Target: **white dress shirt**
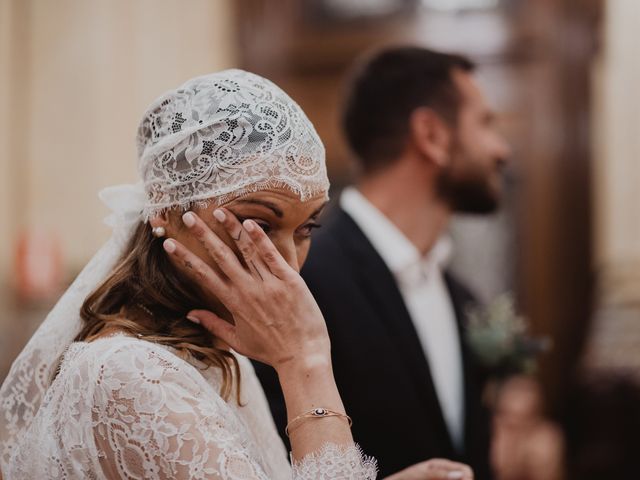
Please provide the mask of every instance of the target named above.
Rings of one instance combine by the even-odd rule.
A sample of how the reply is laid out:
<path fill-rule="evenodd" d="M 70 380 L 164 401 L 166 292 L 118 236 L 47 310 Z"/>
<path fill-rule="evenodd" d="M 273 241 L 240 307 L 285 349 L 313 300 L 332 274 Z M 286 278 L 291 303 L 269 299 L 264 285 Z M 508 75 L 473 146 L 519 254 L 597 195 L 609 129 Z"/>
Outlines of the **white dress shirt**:
<path fill-rule="evenodd" d="M 417 248 L 387 217 L 374 206 L 354 187 L 349 187 L 344 190 L 340 199 L 340 206 L 356 223 L 371 243 L 394 276 L 411 318 L 429 364 L 431 374 L 446 424 L 455 447 L 461 451 L 464 441 L 464 394 L 463 371 L 459 335 L 454 311 L 449 292 L 444 281 L 442 270 L 450 256 L 452 246 L 449 237 L 443 236 L 426 256 L 421 256 Z"/>

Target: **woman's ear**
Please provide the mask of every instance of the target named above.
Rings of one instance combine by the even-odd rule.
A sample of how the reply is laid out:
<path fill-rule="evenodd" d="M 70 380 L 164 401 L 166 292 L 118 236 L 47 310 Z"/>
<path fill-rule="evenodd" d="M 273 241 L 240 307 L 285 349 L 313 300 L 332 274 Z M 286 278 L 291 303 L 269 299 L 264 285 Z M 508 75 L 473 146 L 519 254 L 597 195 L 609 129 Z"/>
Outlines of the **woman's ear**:
<path fill-rule="evenodd" d="M 442 168 L 448 165 L 450 154 L 451 130 L 439 114 L 430 108 L 426 107 L 415 109 L 410 116 L 409 122 L 410 138 L 416 149 L 435 165 Z"/>
<path fill-rule="evenodd" d="M 163 227 L 167 233 L 171 230 L 171 223 L 169 219 L 169 214 L 167 210 L 163 212 L 155 215 L 149 219 L 149 223 L 152 228 Z"/>

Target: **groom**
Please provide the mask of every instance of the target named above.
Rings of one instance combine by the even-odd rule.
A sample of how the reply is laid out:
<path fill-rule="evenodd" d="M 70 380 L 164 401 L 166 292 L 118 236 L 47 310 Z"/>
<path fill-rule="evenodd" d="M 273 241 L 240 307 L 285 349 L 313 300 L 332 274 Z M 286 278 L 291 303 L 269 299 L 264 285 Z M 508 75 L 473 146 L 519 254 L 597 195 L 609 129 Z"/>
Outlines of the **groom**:
<path fill-rule="evenodd" d="M 344 190 L 337 210 L 314 240 L 302 273 L 325 316 L 330 335 L 335 376 L 348 414 L 353 418 L 353 435 L 366 452 L 377 457 L 384 476 L 423 460 L 439 456 L 471 464 L 478 480 L 491 478 L 488 462 L 489 434 L 488 416 L 481 402 L 482 379 L 464 340 L 465 309 L 474 301 L 468 290 L 445 270 L 451 247 L 445 231 L 454 212 L 491 213 L 498 207 L 501 191 L 501 172 L 509 149 L 495 127 L 495 117 L 473 77 L 473 65 L 466 58 L 408 46 L 380 51 L 355 74 L 344 106 L 343 123 L 346 138 L 359 163 L 361 173 L 356 186 Z M 287 421 L 277 381 L 268 367 L 256 366 L 281 432 Z"/>

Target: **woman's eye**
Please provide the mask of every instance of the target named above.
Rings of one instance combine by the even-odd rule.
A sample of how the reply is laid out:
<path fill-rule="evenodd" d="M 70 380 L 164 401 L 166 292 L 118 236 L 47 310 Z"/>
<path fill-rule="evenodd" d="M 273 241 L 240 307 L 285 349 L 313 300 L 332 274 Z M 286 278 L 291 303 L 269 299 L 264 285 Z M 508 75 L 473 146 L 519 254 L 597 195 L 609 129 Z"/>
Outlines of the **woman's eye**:
<path fill-rule="evenodd" d="M 236 214 L 237 219 L 241 223 L 248 219 L 253 220 L 267 235 L 272 232 L 272 227 L 266 222 L 262 220 L 254 218 L 248 217 L 244 217 L 237 215 Z"/>
<path fill-rule="evenodd" d="M 268 224 L 264 222 L 259 221 L 254 219 L 254 221 L 267 235 L 272 232 L 272 227 Z"/>
<path fill-rule="evenodd" d="M 306 237 L 310 237 L 312 233 L 313 230 L 321 227 L 321 225 L 316 223 L 311 223 L 301 227 L 300 232 L 302 236 Z"/>

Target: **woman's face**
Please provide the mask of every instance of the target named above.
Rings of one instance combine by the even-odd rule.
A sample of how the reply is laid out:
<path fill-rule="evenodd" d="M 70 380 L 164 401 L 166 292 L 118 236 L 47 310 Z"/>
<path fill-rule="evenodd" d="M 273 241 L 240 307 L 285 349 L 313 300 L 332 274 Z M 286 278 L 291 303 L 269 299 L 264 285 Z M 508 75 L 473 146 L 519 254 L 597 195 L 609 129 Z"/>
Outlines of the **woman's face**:
<path fill-rule="evenodd" d="M 265 231 L 282 256 L 292 268 L 299 272 L 308 254 L 312 231 L 320 226 L 316 220 L 326 203 L 324 193 L 303 203 L 296 194 L 286 189 L 271 189 L 251 193 L 222 205 L 242 222 L 246 219 L 252 219 Z M 157 217 L 151 220 L 152 226 L 164 226 L 167 232 L 167 237 L 175 238 L 217 270 L 217 266 L 197 239 L 193 237 L 182 221 L 181 216 L 176 210 L 165 218 Z M 213 212 L 218 206 L 213 204 L 207 207 L 192 209 L 217 235 L 239 255 L 235 243 L 213 216 Z"/>

